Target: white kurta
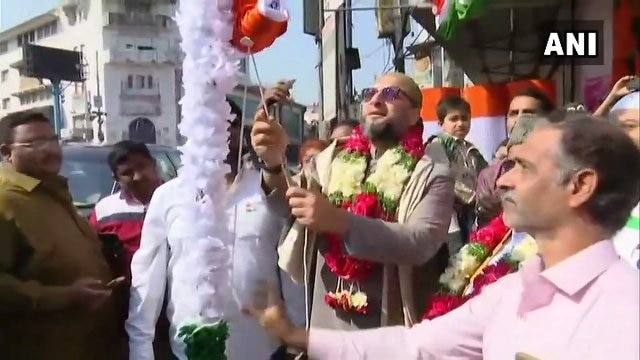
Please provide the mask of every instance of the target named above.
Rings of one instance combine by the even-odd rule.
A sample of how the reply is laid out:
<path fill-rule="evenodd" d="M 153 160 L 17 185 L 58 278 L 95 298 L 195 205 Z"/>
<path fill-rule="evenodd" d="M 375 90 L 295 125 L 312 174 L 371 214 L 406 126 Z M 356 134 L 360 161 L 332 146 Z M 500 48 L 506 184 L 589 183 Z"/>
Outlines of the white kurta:
<path fill-rule="evenodd" d="M 629 220 L 625 227 L 618 232 L 613 239 L 615 248 L 620 257 L 626 260 L 635 268 L 640 269 L 640 248 L 639 250 L 640 242 L 640 204 L 638 204 L 632 212 Z"/>
<path fill-rule="evenodd" d="M 185 199 L 177 189 L 178 181 L 172 180 L 157 189 L 150 204 L 144 223 L 140 247 L 134 256 L 131 264 L 132 282 L 129 315 L 126 326 L 129 337 L 130 360 L 153 360 L 153 342 L 157 319 L 160 314 L 166 289 L 168 297 L 167 314 L 171 324 L 170 330 L 171 346 L 174 353 L 180 360 L 185 360 L 183 341 L 176 338 L 178 328 L 186 321 L 195 315 L 175 306 L 179 297 L 196 297 L 195 284 L 187 284 L 173 281 L 175 269 L 186 265 L 186 249 L 193 238 L 189 236 L 191 227 L 183 215 L 189 202 L 195 199 Z M 277 258 L 276 247 L 281 230 L 281 221 L 274 219 L 266 210 L 259 171 L 245 170 L 236 182 L 227 200 L 227 211 L 230 221 L 229 226 L 231 231 L 235 231 L 235 244 L 232 275 L 235 307 L 227 314 L 231 332 L 227 345 L 227 353 L 230 360 L 257 359 L 268 359 L 280 344 L 268 335 L 252 317 L 242 314 L 240 309 L 252 301 L 256 283 L 261 280 L 277 283 Z M 233 225 L 234 213 L 237 222 Z"/>

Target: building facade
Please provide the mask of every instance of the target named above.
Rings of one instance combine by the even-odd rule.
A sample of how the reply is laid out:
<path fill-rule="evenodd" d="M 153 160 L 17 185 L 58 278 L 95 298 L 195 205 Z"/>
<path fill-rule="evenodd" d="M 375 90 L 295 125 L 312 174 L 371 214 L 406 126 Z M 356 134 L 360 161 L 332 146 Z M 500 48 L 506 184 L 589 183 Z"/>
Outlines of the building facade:
<path fill-rule="evenodd" d="M 9 28 L 4 27 L 0 35 L 0 115 L 31 109 L 41 111 L 53 117 L 53 99 L 49 81 L 21 76 L 22 46 L 27 43 L 82 52 L 85 82 L 79 83 L 63 84 L 63 128 L 60 135 L 64 138 L 105 143 L 112 143 L 125 139 L 174 146 L 180 142 L 177 126 L 180 118 L 179 100 L 182 95 L 180 35 L 173 18 L 176 8 L 176 0 L 60 0 L 53 8 Z M 241 84 L 248 84 L 250 81 L 244 61 L 241 65 Z"/>

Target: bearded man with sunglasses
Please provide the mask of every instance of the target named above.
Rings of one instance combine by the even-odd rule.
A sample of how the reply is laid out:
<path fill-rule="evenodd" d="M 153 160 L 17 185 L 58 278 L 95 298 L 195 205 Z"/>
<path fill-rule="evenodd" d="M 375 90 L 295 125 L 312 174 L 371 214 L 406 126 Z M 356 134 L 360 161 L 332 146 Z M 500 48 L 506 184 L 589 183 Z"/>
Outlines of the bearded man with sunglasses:
<path fill-rule="evenodd" d="M 124 339 L 119 336 L 115 306 L 108 283 L 113 277 L 102 252 L 99 239 L 87 220 L 79 216 L 72 202 L 66 179 L 58 175 L 62 160 L 62 151 L 57 137 L 48 118 L 39 113 L 20 112 L 9 115 L 0 120 L 0 152 L 4 164 L 0 170 L 0 359 L 21 359 L 76 360 L 95 359 L 114 360 L 126 358 Z"/>
<path fill-rule="evenodd" d="M 392 73 L 380 77 L 374 86 L 363 91 L 363 124 L 352 131 L 350 138 L 335 141 L 308 164 L 297 179 L 288 178 L 282 167 L 287 138 L 282 126 L 259 109 L 252 130 L 252 143 L 263 164 L 263 184 L 269 207 L 295 220 L 293 227 L 279 245 L 279 264 L 295 281 L 305 285 L 308 296 L 307 327 L 349 330 L 372 328 L 395 324 L 409 325 L 419 322 L 429 293 L 436 290 L 439 267 L 436 258 L 446 240 L 454 199 L 453 181 L 447 166 L 435 163 L 425 153 L 420 115 L 423 95 L 415 82 L 404 74 Z M 268 103 L 288 98 L 288 93 L 276 89 L 267 99 Z"/>

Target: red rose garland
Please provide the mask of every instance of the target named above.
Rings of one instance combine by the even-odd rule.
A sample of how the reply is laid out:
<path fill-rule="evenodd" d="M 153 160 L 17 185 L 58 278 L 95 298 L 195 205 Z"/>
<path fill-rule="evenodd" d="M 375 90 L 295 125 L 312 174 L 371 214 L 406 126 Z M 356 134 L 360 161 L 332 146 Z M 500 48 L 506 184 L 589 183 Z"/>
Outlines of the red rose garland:
<path fill-rule="evenodd" d="M 348 255 L 345 250 L 343 239 L 335 234 L 326 232 L 326 250 L 324 254 L 325 263 L 332 273 L 338 277 L 338 289 L 325 295 L 325 302 L 333 308 L 364 314 L 368 312 L 369 306 L 366 300 L 366 295 L 360 292 L 357 283 L 365 281 L 377 265 L 373 262 L 356 258 Z M 335 205 L 353 214 L 370 218 L 381 219 L 387 221 L 395 221 L 395 214 L 397 209 L 390 206 L 388 201 L 384 201 L 383 196 L 377 189 L 365 180 L 362 186 L 362 192 L 347 198 L 329 195 Z M 398 147 L 408 159 L 402 159 L 409 164 L 411 171 L 424 155 L 425 148 L 422 139 L 423 127 L 421 121 L 408 131 Z M 354 156 L 367 158 L 367 164 L 370 157 L 371 144 L 368 138 L 364 136 L 361 127 L 356 127 L 352 133 L 338 157 L 348 158 Z M 358 291 L 355 295 L 358 303 L 354 303 L 354 295 L 352 289 L 346 290 L 341 288 L 343 280 L 355 283 Z M 396 148 L 387 150 L 392 151 Z"/>
<path fill-rule="evenodd" d="M 502 277 L 518 269 L 518 263 L 511 261 L 506 257 L 491 265 L 487 266 L 475 277 L 471 283 L 473 290 L 470 294 L 466 295 L 448 288 L 445 283 L 441 292 L 433 296 L 422 319 L 429 320 L 441 316 L 457 308 L 473 297 L 479 294 L 485 286 L 490 284 L 498 280 Z M 470 236 L 469 242 L 459 253 L 465 252 L 472 254 L 478 258 L 480 264 L 486 260 L 501 243 L 511 229 L 504 223 L 502 214 L 493 220 L 486 226 L 473 232 Z"/>

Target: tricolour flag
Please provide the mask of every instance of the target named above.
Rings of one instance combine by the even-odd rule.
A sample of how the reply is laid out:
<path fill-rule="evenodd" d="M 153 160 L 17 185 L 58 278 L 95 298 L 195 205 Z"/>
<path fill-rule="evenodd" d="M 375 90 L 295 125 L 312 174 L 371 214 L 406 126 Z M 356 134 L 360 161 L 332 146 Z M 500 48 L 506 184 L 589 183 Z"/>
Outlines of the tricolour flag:
<path fill-rule="evenodd" d="M 446 40 L 449 40 L 454 37 L 458 28 L 460 23 L 477 17 L 483 14 L 487 4 L 486 0 L 435 0 L 432 9 L 435 17 L 437 33 Z"/>

